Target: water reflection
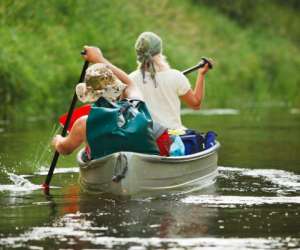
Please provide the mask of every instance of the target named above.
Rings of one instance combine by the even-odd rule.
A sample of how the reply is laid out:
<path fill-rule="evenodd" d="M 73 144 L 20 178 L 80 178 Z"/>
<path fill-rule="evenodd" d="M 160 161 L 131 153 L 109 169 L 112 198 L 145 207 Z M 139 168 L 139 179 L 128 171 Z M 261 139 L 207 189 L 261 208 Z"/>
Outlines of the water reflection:
<path fill-rule="evenodd" d="M 37 246 L 44 247 L 50 244 L 54 244 L 55 248 L 74 248 L 78 249 L 100 247 L 106 249 L 124 247 L 128 248 L 133 246 L 157 248 L 185 247 L 192 249 L 200 246 L 225 248 L 230 246 L 234 249 L 245 248 L 255 244 L 262 247 L 271 246 L 276 250 L 289 245 L 300 243 L 297 238 L 267 238 L 269 234 L 279 237 L 286 237 L 295 233 L 300 224 L 293 219 L 300 214 L 299 207 L 293 205 L 300 202 L 299 197 L 294 196 L 292 200 L 288 196 L 284 197 L 230 196 L 225 193 L 234 193 L 236 184 L 243 182 L 252 175 L 251 179 L 247 179 L 247 184 L 254 183 L 262 176 L 270 176 L 274 175 L 273 179 L 279 178 L 272 169 L 268 172 L 264 171 L 254 177 L 254 170 L 220 167 L 220 174 L 216 185 L 193 194 L 177 196 L 164 196 L 157 198 L 134 199 L 135 200 L 108 195 L 93 195 L 82 193 L 76 183 L 77 173 L 75 178 L 70 177 L 71 173 L 59 173 L 54 177 L 62 183 L 60 179 L 67 179 L 67 183 L 61 188 L 54 189 L 51 196 L 44 196 L 38 189 L 30 194 L 20 194 L 13 192 L 0 198 L 3 203 L 6 196 L 9 212 L 2 207 L 1 214 L 10 214 L 12 221 L 1 224 L 1 235 L 6 236 L 0 240 L 0 245 L 5 246 L 19 245 L 20 247 Z M 220 237 L 224 235 L 240 235 L 244 237 L 244 241 L 236 239 L 224 240 L 211 236 Z M 299 176 L 287 172 L 284 177 L 288 176 L 297 184 Z M 260 184 L 260 188 L 264 189 L 269 182 L 266 178 Z M 251 194 L 241 188 L 240 193 Z M 29 177 L 34 180 L 42 176 Z M 260 239 L 250 238 L 254 235 Z M 273 182 L 273 189 L 277 184 Z M 292 205 L 288 207 L 288 213 L 286 205 Z M 257 189 L 252 192 L 257 193 Z"/>
<path fill-rule="evenodd" d="M 96 196 L 81 193 L 77 185 L 78 169 L 73 157 L 61 157 L 52 182 L 51 196 L 45 196 L 39 186 L 44 180 L 52 154 L 44 151 L 45 145 L 49 142 L 51 131 L 44 131 L 50 124 L 41 126 L 32 124 L 19 130 L 15 130 L 1 123 L 5 131 L 0 134 L 0 248 L 36 249 L 40 248 L 65 249 L 195 249 L 203 248 L 214 249 L 284 249 L 300 247 L 299 217 L 300 181 L 299 155 L 300 117 L 295 110 L 272 111 L 242 110 L 237 115 L 212 115 L 208 117 L 201 115 L 185 115 L 184 120 L 186 126 L 204 131 L 213 130 L 217 132 L 223 147 L 220 152 L 219 175 L 214 188 L 178 196 L 147 197 L 142 199 L 128 199 L 107 195 Z M 39 159 L 42 154 L 49 155 L 49 162 Z"/>

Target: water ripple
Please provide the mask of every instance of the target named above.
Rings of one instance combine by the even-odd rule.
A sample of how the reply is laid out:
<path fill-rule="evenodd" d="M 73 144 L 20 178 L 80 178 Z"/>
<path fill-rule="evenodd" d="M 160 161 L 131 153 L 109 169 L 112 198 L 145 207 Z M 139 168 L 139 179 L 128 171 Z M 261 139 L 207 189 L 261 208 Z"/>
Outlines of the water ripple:
<path fill-rule="evenodd" d="M 62 168 L 64 167 L 60 167 L 55 169 L 54 174 L 58 174 L 73 173 L 78 173 L 79 171 L 79 167 L 70 167 Z M 49 167 L 44 166 L 33 174 L 38 175 L 44 176 L 48 174 Z"/>
<path fill-rule="evenodd" d="M 262 178 L 267 181 L 271 182 L 274 185 L 280 186 L 282 188 L 288 189 L 292 189 L 292 191 L 300 191 L 300 175 L 295 174 L 295 173 L 283 170 L 273 169 L 252 169 L 244 168 L 224 167 L 219 167 L 218 169 L 221 175 L 225 178 L 229 178 L 234 179 L 235 177 L 231 174 L 236 174 L 241 177 L 245 177 Z"/>
<path fill-rule="evenodd" d="M 300 113 L 300 109 L 298 108 L 292 108 L 291 110 L 290 108 L 290 113 L 294 115 L 299 115 Z"/>
<path fill-rule="evenodd" d="M 0 239 L 0 245 L 4 246 L 25 247 L 27 242 L 36 245 L 33 241 L 39 241 L 52 238 L 68 241 L 69 237 L 80 237 L 82 241 L 88 242 L 94 246 L 101 246 L 101 249 L 113 249 L 121 247 L 126 247 L 126 249 L 150 249 L 164 249 L 168 248 L 177 249 L 181 249 L 185 248 L 192 249 L 218 249 L 228 249 L 232 250 L 237 249 L 285 249 L 288 247 L 299 247 L 300 239 L 289 237 L 283 238 L 279 237 L 257 238 L 226 238 L 228 239 L 211 237 L 195 238 L 156 238 L 158 237 L 148 238 L 132 237 L 126 238 L 103 236 L 96 235 L 79 230 L 73 230 L 70 228 L 60 228 L 56 227 L 52 228 L 48 227 L 41 227 L 39 228 L 35 228 L 30 232 L 25 233 L 23 236 L 17 237 L 11 237 Z M 72 245 L 73 241 L 69 241 L 70 245 Z"/>
<path fill-rule="evenodd" d="M 195 115 L 203 115 L 207 116 L 212 115 L 238 115 L 240 113 L 239 110 L 235 109 L 202 109 L 197 111 L 189 109 L 182 109 L 181 112 L 182 115 L 190 115 L 188 114 Z"/>
<path fill-rule="evenodd" d="M 277 197 L 266 197 L 244 196 L 222 196 L 206 195 L 202 195 L 200 196 L 190 196 L 182 199 L 181 201 L 184 203 L 192 204 L 215 205 L 218 207 L 236 207 L 236 205 L 245 205 L 247 206 L 258 205 L 269 204 L 267 205 L 276 204 L 300 204 L 300 196 L 286 197 L 287 196 Z"/>

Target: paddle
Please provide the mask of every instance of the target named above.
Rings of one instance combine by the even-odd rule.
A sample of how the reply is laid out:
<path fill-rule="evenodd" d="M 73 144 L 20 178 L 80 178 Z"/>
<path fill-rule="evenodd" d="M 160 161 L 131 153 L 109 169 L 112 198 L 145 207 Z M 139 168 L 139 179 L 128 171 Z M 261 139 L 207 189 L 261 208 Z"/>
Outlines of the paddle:
<path fill-rule="evenodd" d="M 75 121 L 79 118 L 85 115 L 88 115 L 91 109 L 91 106 L 89 105 L 85 105 L 75 109 L 71 118 L 70 119 L 70 123 L 68 123 L 68 126 L 66 126 L 66 124 L 67 118 L 69 113 L 66 113 L 61 116 L 60 115 L 59 122 L 61 125 L 61 126 L 68 127 L 67 131 L 70 131 Z M 212 64 L 207 58 L 203 57 L 201 62 L 200 62 L 196 65 L 181 72 L 185 75 L 186 75 L 196 70 L 205 66 L 207 63 L 212 70 L 213 66 Z"/>
<path fill-rule="evenodd" d="M 49 170 L 44 184 L 42 186 L 46 194 L 49 194 L 49 185 L 52 178 L 55 167 L 59 157 L 59 153 L 56 151 L 55 151 Z M 64 125 L 61 135 L 64 137 L 66 135 L 67 131 L 67 129 L 69 126 L 72 116 L 77 100 L 77 98 L 76 91 L 73 96 L 73 98 L 71 104 L 69 108 L 68 114 L 65 121 L 65 127 Z M 79 80 L 79 83 L 84 81 L 85 74 L 87 67 L 88 69 L 89 62 L 87 61 L 85 61 L 83 66 Z"/>
<path fill-rule="evenodd" d="M 213 65 L 207 58 L 203 57 L 201 59 L 203 60 L 201 61 L 196 65 L 183 71 L 182 73 L 185 75 L 186 75 L 196 70 L 205 66 L 205 64 L 208 64 L 210 69 L 214 68 L 213 67 Z"/>

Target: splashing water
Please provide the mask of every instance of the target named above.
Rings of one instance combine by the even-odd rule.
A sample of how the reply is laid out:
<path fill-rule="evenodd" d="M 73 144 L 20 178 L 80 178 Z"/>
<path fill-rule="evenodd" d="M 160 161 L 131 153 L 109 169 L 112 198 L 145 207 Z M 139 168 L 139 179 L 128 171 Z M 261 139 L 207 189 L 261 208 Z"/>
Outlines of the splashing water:
<path fill-rule="evenodd" d="M 21 176 L 11 173 L 5 173 L 8 175 L 9 179 L 12 183 L 13 184 L 1 184 L 0 187 L 0 192 L 3 191 L 7 191 L 17 193 L 29 193 L 35 190 L 41 189 L 41 187 L 40 185 L 36 185 L 30 182 L 29 180 L 25 179 L 25 176 Z"/>
<path fill-rule="evenodd" d="M 57 134 L 60 129 L 61 128 L 57 125 L 54 125 L 50 133 L 50 138 L 49 136 L 48 142 L 39 144 L 36 150 L 35 157 L 33 160 L 33 164 L 35 168 L 35 169 L 39 169 L 41 166 L 47 162 L 49 162 L 49 158 L 51 155 L 50 153 L 52 152 L 51 147 L 51 143 L 53 136 Z"/>
<path fill-rule="evenodd" d="M 41 187 L 43 186 L 34 184 L 27 179 L 29 177 L 31 178 L 37 176 L 44 176 L 48 174 L 48 167 L 44 166 L 41 166 L 39 170 L 38 170 L 32 175 L 18 175 L 14 173 L 11 173 L 7 172 L 5 168 L 2 168 L 2 172 L 8 177 L 9 182 L 11 182 L 11 184 L 0 184 L 0 192 L 4 192 L 6 191 L 14 193 L 26 193 L 26 194 L 31 192 L 43 188 Z M 75 168 L 57 168 L 54 173 L 55 174 L 67 174 L 78 173 L 79 171 L 78 167 L 73 167 Z M 50 188 L 57 188 L 59 187 L 53 186 Z"/>

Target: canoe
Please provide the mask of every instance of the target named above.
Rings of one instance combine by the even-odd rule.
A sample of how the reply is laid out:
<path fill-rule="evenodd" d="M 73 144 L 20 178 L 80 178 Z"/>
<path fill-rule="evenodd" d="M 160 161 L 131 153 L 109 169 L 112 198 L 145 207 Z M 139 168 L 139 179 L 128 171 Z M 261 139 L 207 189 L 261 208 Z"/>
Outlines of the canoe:
<path fill-rule="evenodd" d="M 168 157 L 129 152 L 122 152 L 114 153 L 104 157 L 86 162 L 82 160 L 83 149 L 77 153 L 77 160 L 80 167 L 79 182 L 82 190 L 91 193 L 110 193 L 115 195 L 128 196 L 154 196 L 172 193 L 183 193 L 198 190 L 213 184 L 217 175 L 217 170 L 218 150 L 221 144 L 218 142 L 209 149 L 190 155 L 175 157 Z"/>

